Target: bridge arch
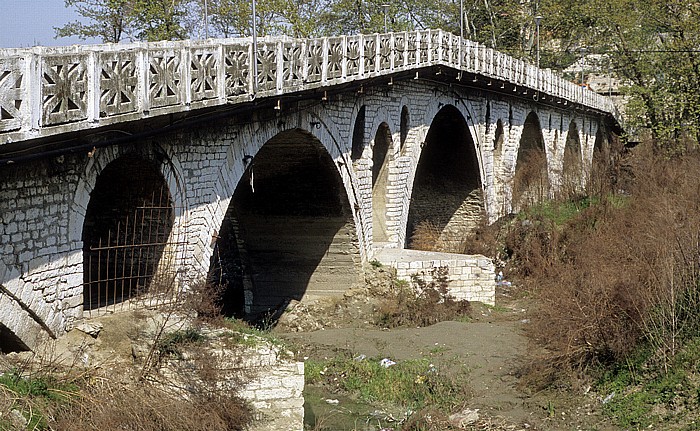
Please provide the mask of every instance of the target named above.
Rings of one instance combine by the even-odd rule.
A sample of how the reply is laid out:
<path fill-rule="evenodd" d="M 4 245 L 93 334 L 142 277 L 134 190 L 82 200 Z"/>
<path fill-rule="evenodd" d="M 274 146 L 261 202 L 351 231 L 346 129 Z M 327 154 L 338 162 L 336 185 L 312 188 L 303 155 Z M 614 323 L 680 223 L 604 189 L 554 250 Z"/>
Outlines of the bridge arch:
<path fill-rule="evenodd" d="M 125 301 L 154 289 L 170 292 L 174 292 L 174 259 L 167 258 L 165 253 L 174 224 L 175 214 L 170 191 L 157 163 L 134 154 L 126 154 L 107 164 L 97 177 L 86 209 L 81 238 L 83 242 L 83 310 L 90 310 Z"/>
<path fill-rule="evenodd" d="M 540 121 L 536 112 L 531 111 L 525 119 L 517 153 L 515 169 L 511 187 L 512 202 L 511 206 L 514 211 L 518 211 L 527 206 L 541 201 L 549 196 L 549 173 L 547 155 Z"/>
<path fill-rule="evenodd" d="M 353 127 L 353 132 L 351 138 L 351 160 L 354 161 L 361 159 L 364 151 L 365 144 L 366 110 L 366 105 L 361 105 L 354 116 Z"/>
<path fill-rule="evenodd" d="M 238 181 L 225 213 L 217 236 L 209 273 L 210 280 L 227 286 L 222 300 L 225 313 L 252 318 L 271 315 L 283 311 L 290 300 L 299 300 L 308 295 L 326 295 L 345 291 L 355 280 L 360 256 L 352 208 L 338 165 L 320 139 L 302 128 L 292 128 L 280 132 L 267 139 L 255 153 L 245 161 L 245 169 Z"/>
<path fill-rule="evenodd" d="M 582 148 L 580 138 L 579 130 L 576 122 L 572 120 L 570 123 L 565 143 L 562 164 L 562 172 L 561 187 L 559 192 L 565 196 L 572 196 L 581 191 L 583 167 Z"/>
<path fill-rule="evenodd" d="M 475 136 L 462 111 L 453 104 L 442 105 L 432 119 L 419 155 L 412 183 L 412 190 L 406 230 L 406 246 L 410 248 L 454 252 L 461 252 L 462 244 L 465 235 L 470 232 L 483 214 L 484 204 L 482 181 L 481 157 L 476 142 Z"/>
<path fill-rule="evenodd" d="M 160 288 L 175 289 L 176 260 L 184 260 L 184 244 L 179 244 L 177 239 L 187 235 L 182 229 L 186 215 L 182 170 L 177 159 L 156 143 L 145 143 L 139 146 L 112 146 L 92 149 L 77 184 L 69 212 L 68 229 L 69 241 L 80 254 L 75 260 L 81 262 L 80 272 L 71 277 L 76 288 L 82 286 L 83 311 L 121 302 L 149 289 L 148 285 L 157 275 Z M 143 257 L 141 269 L 126 260 L 145 243 L 161 244 L 140 251 Z M 138 210 L 144 220 L 135 224 Z M 163 220 L 156 221 L 156 212 L 162 212 Z M 127 217 L 130 224 L 129 232 L 125 231 Z M 150 240 L 145 232 L 153 228 Z M 148 192 L 149 182 L 156 183 Z M 143 212 L 150 207 L 149 214 Z"/>
<path fill-rule="evenodd" d="M 387 204 L 388 202 L 387 189 L 389 177 L 389 167 L 390 163 L 393 158 L 394 147 L 391 130 L 386 122 L 382 122 L 377 129 L 372 142 L 372 214 L 373 240 L 375 244 L 389 241 L 389 234 L 387 226 Z"/>

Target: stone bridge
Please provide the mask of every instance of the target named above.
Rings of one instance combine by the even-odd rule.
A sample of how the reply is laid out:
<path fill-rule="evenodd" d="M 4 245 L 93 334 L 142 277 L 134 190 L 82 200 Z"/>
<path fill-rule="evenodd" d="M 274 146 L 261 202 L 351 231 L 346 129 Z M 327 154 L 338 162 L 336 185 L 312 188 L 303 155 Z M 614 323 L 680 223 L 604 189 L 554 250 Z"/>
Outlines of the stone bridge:
<path fill-rule="evenodd" d="M 448 265 L 455 295 L 493 303 L 493 263 L 483 256 L 462 256 L 469 234 L 478 223 L 493 221 L 533 201 L 586 187 L 597 154 L 604 156 L 616 124 L 612 101 L 527 63 L 440 30 L 309 39 L 273 38 L 212 40 L 0 50 L 0 347 L 5 351 L 34 347 L 42 337 L 60 335 L 85 316 L 136 304 L 171 302 L 184 289 L 196 290 L 208 280 L 221 283 L 225 312 L 250 315 L 283 308 L 289 299 L 342 293 L 361 277 L 362 264 L 377 260 L 395 266 L 403 277 Z M 442 253 L 430 254 L 408 249 L 435 249 Z"/>

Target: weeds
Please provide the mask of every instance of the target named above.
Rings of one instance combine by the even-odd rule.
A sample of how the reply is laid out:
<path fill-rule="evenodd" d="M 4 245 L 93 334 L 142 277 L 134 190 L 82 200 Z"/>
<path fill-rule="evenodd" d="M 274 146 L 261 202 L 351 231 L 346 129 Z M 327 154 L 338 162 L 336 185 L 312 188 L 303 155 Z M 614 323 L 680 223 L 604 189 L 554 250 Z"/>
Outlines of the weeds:
<path fill-rule="evenodd" d="M 534 301 L 528 333 L 543 349 L 540 357 L 534 358 L 525 374 L 525 381 L 536 386 L 545 386 L 562 377 L 603 374 L 596 389 L 604 396 L 610 395 L 603 408 L 621 427 L 640 429 L 674 418 L 681 421 L 697 414 L 700 376 L 693 361 L 698 359 L 695 338 L 700 328 L 700 208 L 700 154 L 693 153 L 666 159 L 640 148 L 626 161 L 630 179 L 616 177 L 617 188 L 596 183 L 597 194 L 564 202 L 549 202 L 529 207 L 509 225 L 504 247 L 510 252 L 509 270 L 523 278 L 522 283 L 532 294 Z"/>
<path fill-rule="evenodd" d="M 433 366 L 428 359 L 407 360 L 388 367 L 381 366 L 379 358 L 368 359 L 335 358 L 325 361 L 308 360 L 306 364 L 305 378 L 308 384 L 326 384 L 356 397 L 364 402 L 395 405 L 415 411 L 429 406 L 449 410 L 466 397 L 466 377 L 458 372 L 453 376 L 442 372 Z"/>
<path fill-rule="evenodd" d="M 457 300 L 449 294 L 448 288 L 447 267 L 436 268 L 426 277 L 414 276 L 412 285 L 405 283 L 397 284 L 395 289 L 388 294 L 378 308 L 377 316 L 377 324 L 383 327 L 416 326 L 428 326 L 446 320 L 452 320 L 470 317 L 471 307 L 468 301 Z"/>

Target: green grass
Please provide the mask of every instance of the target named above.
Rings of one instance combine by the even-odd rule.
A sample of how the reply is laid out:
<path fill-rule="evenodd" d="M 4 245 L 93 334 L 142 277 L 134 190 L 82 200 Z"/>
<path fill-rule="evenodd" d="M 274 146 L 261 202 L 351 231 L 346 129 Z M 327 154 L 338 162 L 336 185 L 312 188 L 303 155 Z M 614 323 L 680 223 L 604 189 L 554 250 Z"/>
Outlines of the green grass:
<path fill-rule="evenodd" d="M 156 348 L 161 356 L 170 356 L 182 359 L 181 347 L 187 345 L 203 342 L 206 338 L 196 328 L 189 328 L 185 330 L 181 330 L 165 334 L 156 344 Z"/>
<path fill-rule="evenodd" d="M 307 360 L 305 364 L 305 379 L 308 384 L 317 384 L 334 385 L 337 389 L 366 403 L 390 404 L 416 410 L 429 406 L 449 409 L 463 400 L 466 389 L 466 378 L 463 372 L 455 377 L 447 375 L 433 366 L 428 359 L 405 360 L 387 368 L 380 365 L 380 358 L 369 358 L 360 361 L 348 358 L 334 358 L 329 360 L 321 361 Z"/>
<path fill-rule="evenodd" d="M 603 374 L 597 385 L 597 391 L 604 397 L 614 392 L 615 396 L 603 408 L 604 413 L 614 419 L 618 426 L 627 429 L 639 429 L 653 427 L 666 427 L 670 424 L 677 424 L 688 430 L 697 429 L 692 421 L 700 412 L 700 374 L 698 369 L 700 361 L 700 337 L 687 343 L 684 349 L 665 365 L 647 348 L 640 349 L 623 364 Z"/>
<path fill-rule="evenodd" d="M 47 406 L 64 404 L 69 402 L 78 391 L 78 386 L 72 383 L 60 382 L 48 375 L 34 376 L 23 376 L 19 370 L 15 369 L 0 375 L 0 384 L 2 390 L 11 394 L 15 400 L 10 409 L 19 411 L 27 421 L 27 430 L 47 430 L 48 426 L 46 414 Z M 10 429 L 8 423 L 0 422 L 0 430 Z"/>
<path fill-rule="evenodd" d="M 538 219 L 551 221 L 555 226 L 562 226 L 572 220 L 582 212 L 588 208 L 603 204 L 604 202 L 615 208 L 620 208 L 624 206 L 626 202 L 626 197 L 614 195 L 609 195 L 602 199 L 599 197 L 584 197 L 565 201 L 549 200 L 525 209 L 517 215 L 520 220 L 533 219 Z"/>

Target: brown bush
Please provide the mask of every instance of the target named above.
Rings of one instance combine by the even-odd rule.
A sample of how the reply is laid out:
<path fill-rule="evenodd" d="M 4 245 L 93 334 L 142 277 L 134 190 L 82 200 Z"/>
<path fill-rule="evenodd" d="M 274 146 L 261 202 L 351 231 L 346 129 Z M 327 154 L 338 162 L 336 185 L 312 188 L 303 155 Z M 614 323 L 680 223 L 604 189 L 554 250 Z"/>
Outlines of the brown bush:
<path fill-rule="evenodd" d="M 394 290 L 384 298 L 377 311 L 377 324 L 384 327 L 417 326 L 428 326 L 442 321 L 453 320 L 463 317 L 469 317 L 471 313 L 471 306 L 468 301 L 457 300 L 448 293 L 447 267 L 435 268 L 426 278 L 414 277 L 411 285 L 399 282 Z"/>
<path fill-rule="evenodd" d="M 251 410 L 240 398 L 233 396 L 224 396 L 220 394 L 192 393 L 185 397 L 166 392 L 163 388 L 145 382 L 127 386 L 104 380 L 97 380 L 83 388 L 80 398 L 76 400 L 60 414 L 53 425 L 54 429 L 78 431 L 144 430 L 165 431 L 244 430 L 251 418 Z"/>
<path fill-rule="evenodd" d="M 436 251 L 440 239 L 441 231 L 437 225 L 427 219 L 419 223 L 415 228 L 411 240 L 411 248 L 416 250 L 431 251 Z"/>
<path fill-rule="evenodd" d="M 508 246 L 516 250 L 519 269 L 536 298 L 529 335 L 547 350 L 541 360 L 552 370 L 566 366 L 581 369 L 596 363 L 621 360 L 642 343 L 650 343 L 660 359 L 666 361 L 678 351 L 684 337 L 700 328 L 700 319 L 695 311 L 700 303 L 698 284 L 700 269 L 700 158 L 696 153 L 673 158 L 662 158 L 640 147 L 628 162 L 635 179 L 624 194 L 599 196 L 597 203 L 560 228 L 545 220 L 529 220 L 515 223 L 508 237 Z M 533 366 L 541 375 L 544 371 L 541 366 Z"/>

